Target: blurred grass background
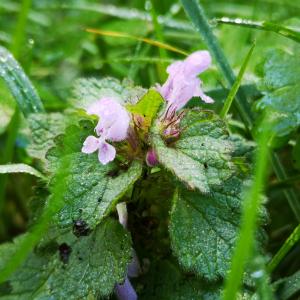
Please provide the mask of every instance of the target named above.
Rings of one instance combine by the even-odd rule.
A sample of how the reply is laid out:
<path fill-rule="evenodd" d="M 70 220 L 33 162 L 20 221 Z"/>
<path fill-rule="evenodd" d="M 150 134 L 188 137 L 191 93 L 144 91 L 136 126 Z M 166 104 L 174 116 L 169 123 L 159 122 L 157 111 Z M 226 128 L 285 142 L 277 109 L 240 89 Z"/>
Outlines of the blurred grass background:
<path fill-rule="evenodd" d="M 87 32 L 87 28 L 115 31 L 164 42 L 187 52 L 205 48 L 199 36 L 193 29 L 178 1 L 164 0 L 144 1 L 140 0 L 122 1 L 70 0 L 66 1 L 54 0 L 26 0 L 20 1 L 0 0 L 0 44 L 11 50 L 18 59 L 38 91 L 48 112 L 66 108 L 66 100 L 71 94 L 73 82 L 76 78 L 94 76 L 99 77 L 112 76 L 120 79 L 127 78 L 144 87 L 149 87 L 158 82 L 162 82 L 166 76 L 164 69 L 172 59 L 182 59 L 183 55 L 155 47 L 133 39 L 102 36 Z M 298 30 L 300 26 L 300 4 L 292 0 L 256 0 L 250 1 L 236 0 L 226 1 L 220 0 L 214 1 L 204 0 L 203 5 L 232 67 L 237 73 L 254 40 L 256 40 L 256 48 L 243 79 L 243 83 L 252 86 L 259 84 L 257 75 L 260 71 L 260 64 L 265 53 L 273 48 L 279 48 L 291 52 L 298 51 L 299 43 L 272 32 L 263 31 L 232 25 L 220 24 L 214 19 L 223 17 L 264 21 L 269 21 Z M 0 220 L 1 226 L 0 241 L 8 240 L 25 230 L 28 216 L 27 201 L 33 194 L 34 179 L 27 175 L 12 175 L 7 177 L 1 177 L 0 189 Z M 24 150 L 27 144 L 25 132 L 26 126 L 21 116 L 15 110 L 15 103 L 4 84 L 0 81 L 0 163 L 15 162 L 32 163 Z M 268 206 L 270 215 L 268 252 L 275 253 L 297 224 L 281 190 L 284 186 L 276 185 L 275 177 L 271 176 L 268 193 L 269 199 Z M 205 91 L 222 91 L 215 94 L 216 106 L 226 97 L 224 79 L 214 66 L 201 77 L 205 83 L 204 87 Z M 300 267 L 295 261 L 300 250 L 298 245 L 286 258 L 277 273 L 281 276 L 291 274 Z M 282 150 L 282 157 L 291 155 L 288 146 Z M 293 176 L 293 171 L 287 164 L 287 168 Z M 253 99 L 258 96 L 254 91 Z"/>

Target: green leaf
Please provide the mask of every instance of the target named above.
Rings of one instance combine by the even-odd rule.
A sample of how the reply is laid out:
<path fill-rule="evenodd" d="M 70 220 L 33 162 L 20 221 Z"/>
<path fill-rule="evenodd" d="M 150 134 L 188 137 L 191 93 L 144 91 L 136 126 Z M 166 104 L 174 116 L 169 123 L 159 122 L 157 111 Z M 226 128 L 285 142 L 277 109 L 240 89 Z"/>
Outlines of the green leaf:
<path fill-rule="evenodd" d="M 238 178 L 233 178 L 228 180 L 214 192 L 211 197 L 205 196 L 195 192 L 181 190 L 175 194 L 173 208 L 171 213 L 170 232 L 172 248 L 180 263 L 186 270 L 192 271 L 208 280 L 216 280 L 221 277 L 224 277 L 230 264 L 232 251 L 238 234 L 240 213 L 239 213 L 241 197 L 241 185 Z"/>
<path fill-rule="evenodd" d="M 90 236 L 82 237 L 78 239 L 70 233 L 59 237 L 57 241 L 48 244 L 41 248 L 35 250 L 28 258 L 22 266 L 12 276 L 9 281 L 12 290 L 10 294 L 2 298 L 4 299 L 22 299 L 26 300 L 37 299 L 88 299 L 88 297 L 108 296 L 113 290 L 115 283 L 123 281 L 126 274 L 128 264 L 131 258 L 131 240 L 129 236 L 117 221 L 110 219 L 105 219 Z M 0 253 L 8 251 L 14 248 L 18 243 L 15 246 L 12 244 L 2 246 Z"/>
<path fill-rule="evenodd" d="M 99 162 L 97 152 L 89 155 L 81 152 L 82 145 L 87 136 L 93 132 L 93 124 L 88 121 L 81 121 L 79 127 L 74 125 L 70 126 L 66 129 L 65 136 L 69 138 L 65 140 L 63 135 L 56 137 L 56 146 L 48 151 L 47 157 L 50 161 L 52 170 L 54 170 L 56 165 L 67 150 L 67 157 L 70 162 L 69 171 L 65 179 L 64 206 L 57 217 L 57 221 L 61 226 L 66 227 L 71 226 L 75 220 L 82 220 L 86 222 L 89 227 L 94 228 L 115 206 L 120 198 L 132 187 L 136 180 L 141 176 L 142 170 L 142 165 L 140 161 L 134 161 L 128 164 L 121 165 L 116 162 L 112 162 L 104 166 Z M 70 143 L 66 142 L 70 139 Z"/>
<path fill-rule="evenodd" d="M 45 179 L 45 176 L 37 170 L 30 166 L 25 164 L 19 163 L 21 164 L 14 164 L 0 165 L 0 174 L 17 173 L 25 173 L 38 177 L 42 179 Z"/>
<path fill-rule="evenodd" d="M 48 150 L 55 145 L 54 138 L 58 135 L 64 132 L 66 124 L 67 117 L 59 113 L 54 113 L 46 114 L 42 113 L 38 114 L 31 114 L 28 119 L 28 123 L 31 130 L 30 137 L 30 143 L 27 149 L 29 155 L 35 158 L 39 159 L 45 163 L 45 156 Z"/>
<path fill-rule="evenodd" d="M 280 50 L 273 50 L 268 55 L 263 67 L 263 83 L 264 97 L 256 103 L 256 108 L 263 112 L 268 112 L 274 124 L 272 128 L 273 131 L 276 136 L 281 137 L 288 135 L 295 130 L 300 124 L 300 103 L 299 99 L 300 89 L 297 79 L 300 75 L 300 55 L 292 55 Z"/>
<path fill-rule="evenodd" d="M 150 89 L 141 99 L 137 104 L 133 105 L 128 105 L 126 106 L 127 110 L 135 114 L 137 114 L 143 117 L 145 121 L 146 125 L 146 127 L 150 127 L 154 118 L 155 118 L 159 110 L 159 109 L 164 101 L 160 94 L 154 89 Z"/>
<path fill-rule="evenodd" d="M 43 105 L 37 93 L 26 75 L 21 67 L 8 50 L 3 47 L 0 47 L 0 76 L 5 82 L 12 94 L 16 100 L 21 110 L 25 116 L 27 116 L 32 113 L 38 113 L 44 111 Z"/>
<path fill-rule="evenodd" d="M 132 83 L 129 81 L 124 80 L 122 83 L 118 80 L 113 78 L 107 77 L 108 78 L 99 79 L 93 78 L 85 79 L 83 78 L 76 81 L 74 85 L 73 96 L 69 102 L 75 107 L 85 109 L 92 103 L 99 100 L 103 97 L 111 97 L 119 100 L 121 104 L 127 104 L 125 103 L 135 104 L 141 97 L 145 92 L 144 88 L 138 87 L 134 87 Z"/>
<path fill-rule="evenodd" d="M 159 120 L 153 128 L 153 143 L 160 162 L 165 167 L 172 172 L 191 189 L 197 189 L 201 192 L 207 194 L 211 192 L 211 186 L 216 185 L 221 185 L 224 181 L 234 174 L 236 167 L 231 158 L 232 152 L 236 149 L 233 141 L 229 138 L 225 123 L 216 115 L 212 112 L 206 111 L 193 110 L 187 112 L 181 123 L 181 132 L 179 140 L 173 143 L 168 147 L 163 140 L 159 133 Z"/>
<path fill-rule="evenodd" d="M 90 228 L 94 228 L 115 206 L 120 198 L 131 188 L 137 179 L 141 176 L 142 170 L 141 162 L 136 161 L 131 163 L 128 169 L 123 171 L 116 164 L 112 163 L 105 165 L 101 165 L 96 154 L 88 155 L 81 153 L 77 153 L 71 156 L 71 161 L 70 174 L 66 179 L 66 189 L 64 195 L 65 206 L 60 212 L 57 218 L 60 226 L 67 227 L 72 225 L 75 220 L 84 220 Z M 118 176 L 114 177 L 116 172 Z"/>
<path fill-rule="evenodd" d="M 278 289 L 279 299 L 285 300 L 289 299 L 298 292 L 300 291 L 300 271 L 299 271 L 288 277 L 284 278 L 283 278 L 273 283 L 274 287 Z"/>
<path fill-rule="evenodd" d="M 207 300 L 215 300 L 220 299 L 220 288 L 217 286 L 209 285 L 207 282 L 203 282 L 193 276 L 182 273 L 176 265 L 169 261 L 163 260 L 164 261 L 159 261 L 152 265 L 150 270 L 145 279 L 145 286 L 140 297 L 141 300 L 150 300 L 154 299 L 167 300 L 171 299 L 174 300 L 187 300 L 185 299 L 194 300 L 198 299 Z"/>

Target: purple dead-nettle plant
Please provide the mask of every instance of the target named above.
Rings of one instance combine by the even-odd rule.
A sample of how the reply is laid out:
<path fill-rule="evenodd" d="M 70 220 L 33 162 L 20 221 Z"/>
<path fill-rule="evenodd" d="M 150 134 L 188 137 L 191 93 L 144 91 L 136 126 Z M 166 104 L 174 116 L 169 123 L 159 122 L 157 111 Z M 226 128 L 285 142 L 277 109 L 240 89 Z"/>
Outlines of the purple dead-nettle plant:
<path fill-rule="evenodd" d="M 130 122 L 130 115 L 126 110 L 117 100 L 110 98 L 103 98 L 100 100 L 95 102 L 87 109 L 87 113 L 91 115 L 97 115 L 100 119 L 95 129 L 95 131 L 98 137 L 92 136 L 88 136 L 84 142 L 81 152 L 89 154 L 94 152 L 98 150 L 98 157 L 100 162 L 104 165 L 114 160 L 116 154 L 116 150 L 114 146 L 106 141 L 117 142 L 122 141 L 127 138 Z"/>
<path fill-rule="evenodd" d="M 167 67 L 167 72 L 169 75 L 166 81 L 163 85 L 157 85 L 156 87 L 158 91 L 167 103 L 166 109 L 161 117 L 162 133 L 166 141 L 179 139 L 180 133 L 180 122 L 184 115 L 184 111 L 177 112 L 182 109 L 192 97 L 199 97 L 206 103 L 212 103 L 215 101 L 205 94 L 201 88 L 202 82 L 198 77 L 198 75 L 208 69 L 211 64 L 211 57 L 208 51 L 197 51 L 189 55 L 184 61 L 176 61 Z M 154 149 L 150 149 L 146 155 L 146 161 L 149 166 L 155 166 L 158 162 Z"/>
<path fill-rule="evenodd" d="M 211 57 L 208 51 L 197 51 L 192 54 L 182 61 L 176 61 L 167 67 L 167 72 L 169 75 L 165 83 L 161 86 L 157 84 L 157 89 L 162 96 L 168 103 L 167 112 L 171 114 L 173 111 L 177 111 L 184 107 L 189 100 L 193 97 L 200 97 L 204 102 L 209 103 L 215 102 L 211 98 L 204 93 L 201 87 L 202 82 L 197 76 L 204 71 L 210 67 L 211 63 Z"/>
<path fill-rule="evenodd" d="M 163 135 L 167 138 L 178 138 L 180 133 L 179 126 L 181 120 L 184 115 L 184 112 L 176 113 L 185 106 L 192 97 L 200 97 L 205 103 L 214 103 L 213 99 L 206 95 L 201 88 L 202 82 L 198 77 L 198 75 L 208 69 L 211 64 L 211 57 L 208 51 L 197 51 L 188 56 L 184 61 L 176 61 L 167 67 L 167 72 L 169 75 L 165 83 L 161 86 L 157 84 L 157 90 L 167 102 L 167 107 L 161 119 L 163 127 Z"/>

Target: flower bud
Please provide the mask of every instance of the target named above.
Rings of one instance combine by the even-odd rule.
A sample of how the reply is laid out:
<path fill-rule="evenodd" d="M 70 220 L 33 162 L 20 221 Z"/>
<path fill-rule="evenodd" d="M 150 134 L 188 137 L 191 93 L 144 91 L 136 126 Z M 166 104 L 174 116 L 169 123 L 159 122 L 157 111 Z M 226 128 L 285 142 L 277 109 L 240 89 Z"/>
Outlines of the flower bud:
<path fill-rule="evenodd" d="M 156 154 L 154 149 L 150 149 L 150 151 L 149 149 L 146 155 L 146 162 L 149 167 L 153 167 L 157 165 L 159 162 Z"/>

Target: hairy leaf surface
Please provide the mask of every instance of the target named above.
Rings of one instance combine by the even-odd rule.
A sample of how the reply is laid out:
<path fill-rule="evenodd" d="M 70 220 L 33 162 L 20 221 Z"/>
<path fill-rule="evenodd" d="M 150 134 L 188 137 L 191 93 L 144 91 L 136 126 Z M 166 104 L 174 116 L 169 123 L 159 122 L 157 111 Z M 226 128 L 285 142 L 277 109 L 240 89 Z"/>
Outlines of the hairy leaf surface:
<path fill-rule="evenodd" d="M 140 298 L 143 300 L 152 300 L 156 299 L 167 300 L 171 299 L 174 300 L 196 300 L 200 299 L 207 300 L 216 300 L 220 298 L 220 290 L 218 286 L 212 286 L 198 279 L 193 276 L 182 273 L 175 264 L 171 263 L 170 261 L 164 260 L 165 261 L 160 261 L 153 265 L 146 279 L 145 287 L 143 293 Z"/>
<path fill-rule="evenodd" d="M 169 145 L 165 143 L 160 135 L 159 128 L 159 123 L 156 124 L 156 128 L 153 129 L 153 141 L 160 163 L 173 173 L 191 189 L 197 189 L 201 192 L 207 194 L 211 192 L 214 185 L 221 185 L 223 181 L 227 179 L 234 174 L 236 167 L 231 158 L 231 155 L 235 149 L 234 142 L 229 138 L 225 123 L 221 120 L 213 112 L 205 111 L 193 110 L 187 112 L 184 118 L 181 122 L 181 131 L 180 138 L 175 142 Z"/>
<path fill-rule="evenodd" d="M 29 126 L 31 131 L 30 142 L 29 146 L 27 149 L 29 155 L 42 161 L 45 162 L 45 156 L 48 150 L 55 145 L 54 143 L 54 139 L 57 135 L 62 134 L 64 130 L 66 125 L 66 117 L 59 113 L 53 113 L 47 114 L 42 113 L 38 114 L 31 114 L 28 119 Z"/>
<path fill-rule="evenodd" d="M 126 165 L 121 165 L 116 162 L 112 162 L 106 165 L 102 165 L 98 160 L 97 153 L 89 154 L 85 154 L 81 152 L 83 142 L 88 135 L 92 133 L 93 125 L 88 121 L 82 121 L 78 127 L 74 125 L 67 128 L 65 134 L 56 138 L 56 147 L 49 150 L 47 157 L 50 161 L 52 167 L 55 171 L 55 166 L 62 156 L 67 155 L 70 162 L 70 168 L 65 179 L 65 190 L 63 195 L 65 204 L 55 220 L 63 227 L 68 227 L 72 225 L 74 221 L 79 220 L 86 222 L 88 226 L 92 229 L 112 210 L 119 200 L 132 186 L 137 179 L 141 176 L 142 166 L 139 161 L 135 161 Z"/>
<path fill-rule="evenodd" d="M 131 239 L 118 222 L 111 219 L 107 219 L 98 226 L 95 231 L 88 236 L 77 239 L 74 235 L 69 234 L 60 236 L 56 243 L 49 244 L 43 248 L 35 250 L 28 258 L 20 269 L 10 278 L 9 282 L 11 289 L 11 293 L 0 298 L 3 299 L 63 299 L 87 299 L 88 297 L 107 296 L 111 293 L 114 287 L 115 283 L 120 282 L 124 279 L 128 264 L 131 258 Z M 18 245 L 17 241 L 16 244 L 8 244 L 1 247 L 0 252 L 12 250 Z"/>
<path fill-rule="evenodd" d="M 282 137 L 289 134 L 296 129 L 297 129 L 300 124 L 300 86 L 298 80 L 300 73 L 300 55 L 292 55 L 283 51 L 275 50 L 270 52 L 263 66 L 263 71 L 264 97 L 257 102 L 256 105 L 257 109 L 264 111 L 268 111 L 268 114 L 274 123 L 273 130 L 277 136 Z"/>
<path fill-rule="evenodd" d="M 73 96 L 70 101 L 73 106 L 77 108 L 85 109 L 92 103 L 99 100 L 103 97 L 111 97 L 117 99 L 122 104 L 128 103 L 129 104 L 135 104 L 146 91 L 142 88 L 138 87 L 134 87 L 131 82 L 123 81 L 122 83 L 118 80 L 114 78 L 106 77 L 108 78 L 99 79 L 93 78 L 85 79 L 83 78 L 76 81 L 74 85 Z"/>

